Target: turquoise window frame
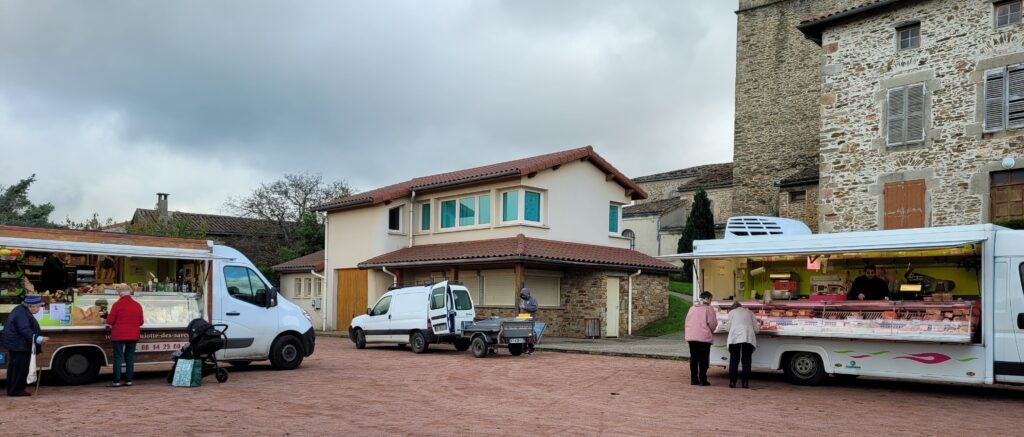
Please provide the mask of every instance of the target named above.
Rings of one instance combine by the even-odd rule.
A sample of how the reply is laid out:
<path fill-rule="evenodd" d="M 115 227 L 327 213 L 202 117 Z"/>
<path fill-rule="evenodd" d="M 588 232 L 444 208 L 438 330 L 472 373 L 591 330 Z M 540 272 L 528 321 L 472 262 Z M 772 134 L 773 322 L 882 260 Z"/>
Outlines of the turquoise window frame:
<path fill-rule="evenodd" d="M 541 222 L 541 193 L 532 191 L 525 191 L 524 200 L 524 220 L 532 222 Z"/>
<path fill-rule="evenodd" d="M 476 222 L 476 197 L 466 197 L 459 199 L 459 226 L 473 226 Z"/>
<path fill-rule="evenodd" d="M 619 205 L 611 204 L 609 208 L 609 233 L 618 234 L 619 224 Z"/>
<path fill-rule="evenodd" d="M 421 212 L 420 210 L 421 218 L 421 231 L 429 231 L 431 228 L 431 203 L 422 203 L 421 206 Z"/>
<path fill-rule="evenodd" d="M 502 193 L 502 221 L 509 222 L 518 220 L 519 214 L 518 191 L 507 191 Z"/>
<path fill-rule="evenodd" d="M 491 197 L 489 194 L 485 194 L 478 197 L 478 224 L 490 224 L 491 218 L 491 212 L 490 214 L 491 206 Z"/>
<path fill-rule="evenodd" d="M 440 215 L 441 217 L 440 223 L 442 229 L 453 228 L 456 224 L 456 200 L 441 201 Z"/>

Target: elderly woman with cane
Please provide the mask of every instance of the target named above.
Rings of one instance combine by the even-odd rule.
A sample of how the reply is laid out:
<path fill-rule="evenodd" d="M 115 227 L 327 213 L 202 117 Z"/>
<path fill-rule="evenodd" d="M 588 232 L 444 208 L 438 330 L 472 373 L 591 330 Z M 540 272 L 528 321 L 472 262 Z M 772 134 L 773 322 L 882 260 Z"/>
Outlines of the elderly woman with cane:
<path fill-rule="evenodd" d="M 41 336 L 40 326 L 33 315 L 39 312 L 43 304 L 41 297 L 37 295 L 30 295 L 25 297 L 23 303 L 12 310 L 5 323 L 2 335 L 2 343 L 9 353 L 9 357 L 6 378 L 6 388 L 8 396 L 32 396 L 25 389 L 27 384 L 33 344 L 42 345 L 49 338 Z M 38 347 L 35 353 L 39 353 Z"/>

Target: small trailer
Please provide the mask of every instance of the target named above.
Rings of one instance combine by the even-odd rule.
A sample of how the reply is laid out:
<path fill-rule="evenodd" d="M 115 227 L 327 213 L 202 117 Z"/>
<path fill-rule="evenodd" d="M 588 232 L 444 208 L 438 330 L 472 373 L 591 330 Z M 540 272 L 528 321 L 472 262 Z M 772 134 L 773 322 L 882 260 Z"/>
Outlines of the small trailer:
<path fill-rule="evenodd" d="M 528 318 L 492 318 L 474 322 L 464 327 L 462 331 L 462 337 L 471 340 L 471 349 L 474 356 L 478 358 L 484 358 L 493 353 L 495 345 L 507 345 L 511 355 L 519 357 L 526 349 L 528 344 L 536 344 L 535 322 Z"/>

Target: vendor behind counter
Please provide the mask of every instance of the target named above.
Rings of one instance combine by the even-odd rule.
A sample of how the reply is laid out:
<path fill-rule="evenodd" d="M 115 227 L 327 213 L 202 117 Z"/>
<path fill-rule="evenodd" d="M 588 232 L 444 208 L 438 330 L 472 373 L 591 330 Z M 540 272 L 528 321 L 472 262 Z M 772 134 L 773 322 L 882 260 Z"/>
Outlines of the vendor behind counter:
<path fill-rule="evenodd" d="M 877 266 L 869 265 L 863 269 L 863 274 L 855 278 L 847 295 L 847 300 L 882 300 L 889 296 L 890 292 L 890 288 L 888 282 L 884 279 L 878 276 Z"/>

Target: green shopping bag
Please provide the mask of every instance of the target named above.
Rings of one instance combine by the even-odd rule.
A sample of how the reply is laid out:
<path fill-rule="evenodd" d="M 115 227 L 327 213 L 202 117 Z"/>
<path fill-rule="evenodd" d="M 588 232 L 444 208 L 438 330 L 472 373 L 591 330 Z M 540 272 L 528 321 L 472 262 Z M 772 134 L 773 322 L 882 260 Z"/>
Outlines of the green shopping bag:
<path fill-rule="evenodd" d="M 197 387 L 201 385 L 202 373 L 202 361 L 197 359 L 178 359 L 175 368 L 172 385 L 178 387 Z"/>

